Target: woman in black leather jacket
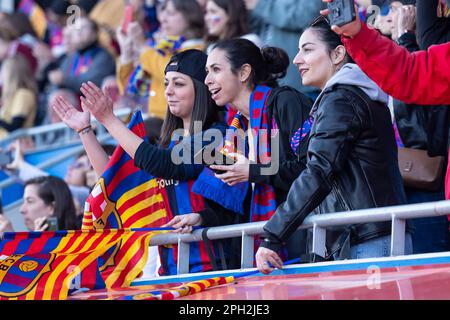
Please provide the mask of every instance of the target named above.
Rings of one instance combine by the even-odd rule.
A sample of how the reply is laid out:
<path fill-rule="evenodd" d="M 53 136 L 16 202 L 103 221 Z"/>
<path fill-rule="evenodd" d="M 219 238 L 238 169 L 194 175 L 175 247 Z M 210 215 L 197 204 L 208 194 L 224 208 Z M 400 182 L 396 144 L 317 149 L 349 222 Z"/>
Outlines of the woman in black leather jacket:
<path fill-rule="evenodd" d="M 309 124 L 305 123 L 299 148 L 307 147 L 307 167 L 294 182 L 289 192 L 286 202 L 279 206 L 276 212 L 263 228 L 268 233 L 256 255 L 258 269 L 264 273 L 269 273 L 273 270 L 267 262 L 280 269 L 282 264 L 277 252 L 292 232 L 298 228 L 310 213 L 319 214 L 402 204 L 406 202 L 401 176 L 398 168 L 397 149 L 389 111 L 386 105 L 388 96 L 353 63 L 339 37 L 331 29 L 325 18 L 319 18 L 301 36 L 299 44 L 299 52 L 293 62 L 298 66 L 304 85 L 320 87 L 322 91 L 311 110 L 311 120 Z M 365 258 L 389 255 L 391 226 L 389 221 L 376 223 L 365 223 L 344 227 L 337 227 L 327 230 L 327 257 L 332 259 Z M 412 251 L 411 236 L 407 231 L 405 251 L 406 255 Z"/>

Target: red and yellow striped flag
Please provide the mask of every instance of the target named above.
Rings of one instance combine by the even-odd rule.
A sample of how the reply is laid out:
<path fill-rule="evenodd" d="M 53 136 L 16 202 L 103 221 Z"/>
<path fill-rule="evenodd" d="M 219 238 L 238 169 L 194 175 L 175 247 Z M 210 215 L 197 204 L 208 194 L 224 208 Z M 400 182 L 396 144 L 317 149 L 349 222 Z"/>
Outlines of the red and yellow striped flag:
<path fill-rule="evenodd" d="M 103 229 L 138 228 L 156 228 L 166 223 L 167 214 L 162 195 L 159 190 L 157 179 L 140 169 L 134 166 L 134 160 L 119 146 L 115 151 L 109 162 L 105 171 L 93 189 L 86 203 L 82 228 L 99 230 Z M 120 243 L 106 252 L 100 259 L 100 270 L 107 287 L 122 287 L 129 286 L 134 279 L 139 276 L 145 265 L 148 253 L 149 237 L 138 233 L 131 233 L 124 236 Z M 141 113 L 137 111 L 133 116 L 128 127 L 137 135 L 145 140 L 146 136 Z"/>
<path fill-rule="evenodd" d="M 0 244 L 0 299 L 35 299 L 39 300 L 66 299 L 70 290 L 76 290 L 82 287 L 93 289 L 104 287 L 104 283 L 98 283 L 98 268 L 97 259 L 110 248 L 118 243 L 122 237 L 132 232 L 127 230 L 79 231 L 37 232 L 5 234 L 5 239 Z"/>

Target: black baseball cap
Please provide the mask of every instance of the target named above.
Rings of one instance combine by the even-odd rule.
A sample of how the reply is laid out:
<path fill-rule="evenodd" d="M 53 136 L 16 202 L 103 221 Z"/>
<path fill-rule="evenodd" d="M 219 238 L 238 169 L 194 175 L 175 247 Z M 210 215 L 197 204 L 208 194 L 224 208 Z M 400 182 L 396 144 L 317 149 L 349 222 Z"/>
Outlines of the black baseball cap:
<path fill-rule="evenodd" d="M 207 55 L 202 51 L 195 49 L 191 49 L 189 50 L 183 51 L 176 54 L 171 58 L 165 69 L 165 73 L 172 71 L 179 72 L 187 75 L 203 83 L 206 77 L 206 67 Z"/>

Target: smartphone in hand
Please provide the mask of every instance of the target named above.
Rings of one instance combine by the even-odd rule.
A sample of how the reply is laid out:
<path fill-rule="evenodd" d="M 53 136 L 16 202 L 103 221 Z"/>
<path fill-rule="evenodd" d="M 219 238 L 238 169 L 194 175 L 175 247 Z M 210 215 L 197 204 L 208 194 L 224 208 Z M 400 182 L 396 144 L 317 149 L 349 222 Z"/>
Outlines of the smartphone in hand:
<path fill-rule="evenodd" d="M 10 151 L 1 151 L 0 154 L 0 168 L 2 168 L 11 163 L 12 161 L 13 163 L 13 159 L 12 152 Z"/>
<path fill-rule="evenodd" d="M 226 172 L 225 171 L 213 169 L 209 166 L 214 165 L 233 165 L 237 160 L 233 158 L 228 156 L 221 152 L 216 150 L 213 157 L 214 161 L 211 163 L 204 160 L 212 158 L 210 157 L 206 157 L 204 153 L 205 153 L 205 149 L 209 146 L 205 145 L 201 150 L 194 155 L 194 159 L 199 159 L 199 156 L 200 157 L 202 165 L 203 165 L 218 174 L 222 174 Z"/>
<path fill-rule="evenodd" d="M 237 160 L 224 154 L 220 152 L 219 153 L 222 158 L 220 162 L 218 162 L 211 164 L 205 164 L 208 168 L 217 174 L 222 174 L 226 172 L 226 171 L 214 169 L 209 166 L 214 165 L 233 165 L 236 161 Z"/>
<path fill-rule="evenodd" d="M 340 27 L 353 21 L 356 19 L 356 15 L 355 6 L 354 0 L 334 0 L 328 4 L 329 13 L 328 16 L 331 26 L 335 25 Z"/>
<path fill-rule="evenodd" d="M 57 231 L 58 229 L 58 218 L 56 217 L 51 216 L 46 219 L 43 224 L 48 224 L 48 229 L 47 227 L 46 231 Z"/>

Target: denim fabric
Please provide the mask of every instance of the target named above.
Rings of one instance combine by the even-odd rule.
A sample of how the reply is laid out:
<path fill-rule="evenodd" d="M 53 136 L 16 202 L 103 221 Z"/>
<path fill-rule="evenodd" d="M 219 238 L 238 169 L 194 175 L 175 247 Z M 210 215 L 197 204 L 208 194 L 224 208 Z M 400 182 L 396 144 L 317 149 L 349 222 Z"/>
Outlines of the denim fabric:
<path fill-rule="evenodd" d="M 391 236 L 389 235 L 372 239 L 351 247 L 351 259 L 360 259 L 380 257 L 386 257 L 390 255 L 390 248 Z M 405 238 L 405 255 L 411 254 L 413 253 L 412 238 L 410 233 L 406 233 Z"/>

